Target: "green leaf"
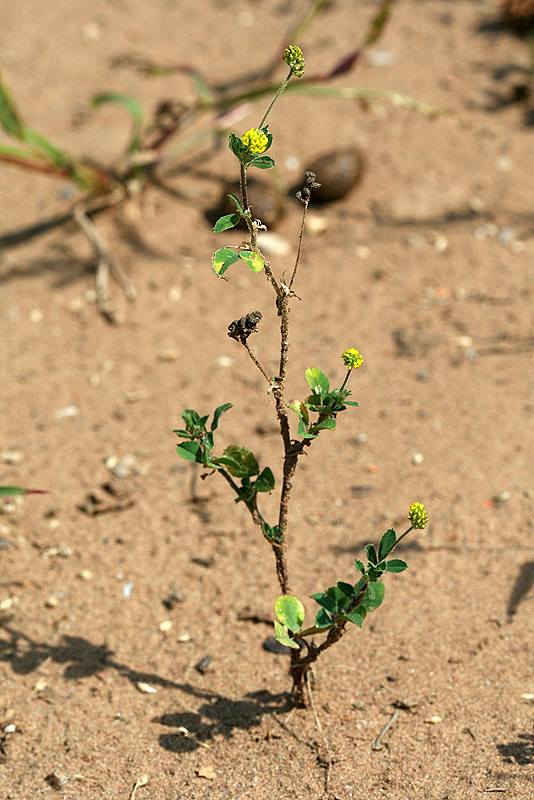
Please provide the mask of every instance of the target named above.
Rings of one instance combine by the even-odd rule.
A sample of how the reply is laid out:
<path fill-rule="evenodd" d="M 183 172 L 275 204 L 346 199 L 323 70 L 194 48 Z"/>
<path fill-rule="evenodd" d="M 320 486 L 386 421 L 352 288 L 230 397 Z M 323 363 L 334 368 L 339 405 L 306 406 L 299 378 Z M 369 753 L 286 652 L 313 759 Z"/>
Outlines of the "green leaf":
<path fill-rule="evenodd" d="M 10 496 L 32 494 L 42 494 L 49 493 L 45 490 L 27 489 L 22 487 L 6 486 L 0 486 L 0 497 L 5 497 Z"/>
<path fill-rule="evenodd" d="M 315 626 L 320 629 L 331 627 L 333 623 L 333 620 L 325 610 L 326 609 L 321 608 L 317 613 L 315 617 Z"/>
<path fill-rule="evenodd" d="M 230 133 L 228 137 L 229 144 L 229 148 L 233 153 L 239 159 L 245 148 L 240 138 L 235 135 L 234 133 Z"/>
<path fill-rule="evenodd" d="M 357 570 L 363 574 L 365 574 L 365 568 L 363 564 L 364 563 L 357 559 L 355 561 L 355 566 Z"/>
<path fill-rule="evenodd" d="M 136 99 L 122 93 L 110 92 L 105 92 L 97 95 L 92 98 L 91 103 L 94 107 L 109 103 L 116 103 L 124 107 L 131 116 L 133 121 L 133 126 L 128 147 L 128 151 L 131 153 L 138 151 L 141 147 L 140 133 L 144 121 L 145 115 L 143 107 Z"/>
<path fill-rule="evenodd" d="M 241 478 L 251 477 L 259 473 L 259 465 L 253 453 L 245 447 L 234 445 L 229 445 L 222 455 L 228 457 L 234 461 L 235 465 L 228 465 L 228 470 L 234 477 Z"/>
<path fill-rule="evenodd" d="M 337 581 L 337 586 L 341 592 L 349 598 L 353 596 L 354 592 L 354 586 L 345 582 Z"/>
<path fill-rule="evenodd" d="M 318 368 L 313 367 L 306 369 L 305 377 L 314 395 L 324 395 L 328 393 L 330 386 L 328 378 Z"/>
<path fill-rule="evenodd" d="M 270 468 L 266 467 L 262 471 L 254 483 L 254 490 L 257 492 L 269 492 L 275 489 L 275 479 L 273 474 Z"/>
<path fill-rule="evenodd" d="M 369 585 L 369 596 L 363 598 L 362 604 L 370 611 L 374 610 L 380 606 L 384 598 L 385 591 L 385 587 L 381 580 Z"/>
<path fill-rule="evenodd" d="M 15 103 L 7 89 L 2 82 L 0 76 L 0 123 L 8 134 L 21 138 L 23 124 L 16 107 Z"/>
<path fill-rule="evenodd" d="M 203 447 L 210 451 L 213 449 L 214 445 L 214 441 L 213 432 L 209 431 L 203 439 L 202 443 Z"/>
<path fill-rule="evenodd" d="M 193 441 L 186 441 L 177 445 L 177 454 L 184 459 L 198 463 L 203 463 L 202 458 L 202 451 L 203 449 L 199 442 Z"/>
<path fill-rule="evenodd" d="M 221 232 L 232 228 L 236 226 L 240 221 L 240 217 L 236 214 L 229 214 L 219 218 L 216 223 L 214 227 L 214 232 Z"/>
<path fill-rule="evenodd" d="M 300 420 L 298 426 L 298 435 L 306 439 L 313 439 L 317 437 L 317 434 L 309 433 L 303 420 Z"/>
<path fill-rule="evenodd" d="M 218 426 L 220 417 L 228 410 L 234 405 L 231 403 L 225 403 L 216 408 L 213 416 L 213 420 L 211 424 L 211 431 L 216 430 Z"/>
<path fill-rule="evenodd" d="M 347 405 L 352 406 L 359 407 L 359 403 L 355 401 L 353 401 L 343 400 L 344 404 Z"/>
<path fill-rule="evenodd" d="M 303 422 L 308 425 L 309 421 L 309 417 L 308 410 L 304 404 L 299 400 L 291 400 L 287 405 L 290 409 L 294 411 Z"/>
<path fill-rule="evenodd" d="M 267 169 L 271 168 L 275 166 L 275 162 L 273 158 L 269 156 L 265 155 L 266 156 L 258 156 L 252 160 L 251 165 L 261 169 Z"/>
<path fill-rule="evenodd" d="M 287 627 L 274 620 L 275 634 L 275 638 L 282 644 L 291 648 L 295 649 L 299 649 L 299 645 L 293 639 L 289 637 L 289 633 Z"/>
<path fill-rule="evenodd" d="M 336 605 L 334 600 L 329 594 L 325 593 L 316 593 L 309 596 L 313 599 L 325 610 L 332 614 L 336 612 Z"/>
<path fill-rule="evenodd" d="M 297 633 L 300 629 L 304 620 L 305 612 L 303 604 L 297 597 L 288 594 L 277 597 L 275 603 L 275 612 L 278 619 L 281 623 L 294 633 Z"/>
<path fill-rule="evenodd" d="M 240 201 L 239 200 L 234 194 L 228 194 L 228 197 L 232 199 L 234 202 L 236 206 L 236 210 L 237 210 L 240 216 L 245 216 L 245 213 Z"/>
<path fill-rule="evenodd" d="M 279 543 L 283 540 L 280 532 L 280 528 L 278 525 L 274 526 L 270 526 L 269 524 L 262 520 L 262 530 L 265 537 L 269 542 L 275 542 Z"/>
<path fill-rule="evenodd" d="M 243 250 L 239 254 L 239 258 L 243 260 L 251 270 L 255 273 L 260 273 L 264 266 L 264 262 L 263 259 L 259 253 L 252 251 Z"/>
<path fill-rule="evenodd" d="M 391 551 L 396 543 L 396 533 L 394 529 L 388 529 L 382 537 L 379 545 L 378 558 L 381 562 Z"/>
<path fill-rule="evenodd" d="M 369 544 L 365 546 L 365 550 L 368 560 L 371 564 L 376 565 L 378 560 L 376 550 L 373 544 Z"/>
<path fill-rule="evenodd" d="M 386 571 L 394 573 L 399 573 L 404 571 L 408 568 L 408 564 L 404 561 L 400 559 L 393 559 L 388 561 L 386 565 Z"/>
<path fill-rule="evenodd" d="M 234 249 L 228 248 L 221 248 L 214 253 L 212 257 L 212 267 L 214 271 L 220 278 L 232 264 L 239 260 L 239 256 Z"/>
<path fill-rule="evenodd" d="M 313 426 L 313 430 L 324 430 L 322 429 L 334 430 L 336 427 L 336 420 L 332 418 L 329 418 L 324 420 Z"/>
<path fill-rule="evenodd" d="M 361 615 L 354 610 L 347 614 L 343 615 L 338 619 L 340 619 L 351 622 L 361 628 L 363 623 L 363 619 Z"/>

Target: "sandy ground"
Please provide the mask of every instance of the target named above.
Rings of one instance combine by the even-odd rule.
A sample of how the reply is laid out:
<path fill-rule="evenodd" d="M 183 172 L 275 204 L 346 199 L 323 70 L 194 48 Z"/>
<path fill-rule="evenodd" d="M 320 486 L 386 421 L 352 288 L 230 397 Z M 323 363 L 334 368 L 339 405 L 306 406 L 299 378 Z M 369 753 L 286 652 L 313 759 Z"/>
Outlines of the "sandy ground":
<path fill-rule="evenodd" d="M 410 502 L 424 501 L 432 522 L 402 548 L 410 571 L 386 577 L 386 599 L 381 610 L 327 653 L 315 672 L 315 705 L 333 756 L 329 797 L 449 800 L 490 797 L 530 798 L 534 791 L 533 531 L 534 445 L 532 143 L 528 103 L 508 103 L 528 61 L 525 43 L 493 25 L 495 3 L 405 0 L 397 6 L 384 36 L 353 71 L 334 85 L 395 90 L 449 111 L 434 118 L 380 100 L 366 105 L 339 99 L 284 97 L 272 113 L 273 151 L 286 182 L 292 185 L 317 154 L 342 146 L 360 146 L 367 156 L 364 182 L 344 200 L 314 209 L 315 231 L 306 238 L 292 315 L 290 397 L 305 394 L 304 368 L 318 365 L 337 383 L 343 379 L 342 349 L 357 346 L 366 359 L 351 385 L 360 407 L 341 415 L 336 433 L 322 435 L 298 468 L 291 514 L 289 561 L 293 590 L 314 614 L 312 594 L 339 580 L 356 580 L 352 560 L 392 525 L 403 531 Z M 48 489 L 50 494 L 5 502 L 0 517 L 0 797 L 11 800 L 51 797 L 126 800 L 141 777 L 136 800 L 318 799 L 324 795 L 325 750 L 311 710 L 297 711 L 289 719 L 287 660 L 261 647 L 273 628 L 240 617 L 272 618 L 277 588 L 271 551 L 217 476 L 195 485 L 199 502 L 191 503 L 191 470 L 176 456 L 173 432 L 185 407 L 208 413 L 224 401 L 236 404 L 221 423 L 220 444 L 244 443 L 276 471 L 281 452 L 273 405 L 245 351 L 225 335 L 228 323 L 256 307 L 265 315 L 253 347 L 269 373 L 277 371 L 278 323 L 268 283 L 242 267 L 220 282 L 210 269 L 210 255 L 221 243 L 208 222 L 224 180 L 235 178 L 234 158 L 225 150 L 169 180 L 182 199 L 155 190 L 97 219 L 112 252 L 139 290 L 132 305 L 112 286 L 122 324 L 111 326 L 95 310 L 92 251 L 81 232 L 70 224 L 0 253 L 0 483 Z M 88 114 L 90 96 L 109 89 L 134 95 L 151 111 L 161 98 L 193 99 L 191 85 L 183 74 L 147 78 L 131 69 L 112 67 L 113 59 L 131 52 L 163 62 L 191 62 L 217 83 L 267 61 L 301 4 L 271 0 L 152 0 L 60 0 L 53 4 L 19 0 L 0 9 L 1 70 L 28 123 L 68 150 L 110 164 L 124 149 L 129 125 L 125 111 L 112 105 Z M 1 235 L 70 209 L 76 197 L 67 183 L 5 165 L 0 168 Z M 336 0 L 302 39 L 309 70 L 325 70 L 358 44 L 377 3 Z M 277 231 L 294 249 L 272 261 L 277 275 L 291 268 L 300 222 L 299 204 L 291 200 Z M 257 104 L 237 126 L 238 134 L 257 123 L 265 106 Z M 400 711 L 376 752 L 370 747 L 399 704 Z M 208 655 L 212 660 L 202 675 L 196 665 Z M 118 461 L 125 478 L 109 470 Z M 274 515 L 274 495 L 264 505 Z"/>

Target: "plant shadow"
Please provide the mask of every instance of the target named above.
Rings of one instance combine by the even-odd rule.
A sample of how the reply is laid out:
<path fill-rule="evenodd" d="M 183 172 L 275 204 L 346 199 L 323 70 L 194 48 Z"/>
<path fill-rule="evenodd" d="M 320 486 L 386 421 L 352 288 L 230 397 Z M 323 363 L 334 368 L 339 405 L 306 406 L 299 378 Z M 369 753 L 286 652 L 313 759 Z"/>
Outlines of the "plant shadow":
<path fill-rule="evenodd" d="M 234 730 L 246 730 L 260 726 L 264 716 L 287 712 L 292 708 L 290 695 L 286 693 L 274 694 L 265 690 L 261 690 L 247 693 L 243 699 L 235 700 L 213 693 L 205 692 L 189 685 L 181 688 L 187 693 L 205 700 L 196 710 L 163 714 L 154 721 L 171 728 L 175 728 L 177 732 L 163 733 L 159 737 L 160 746 L 173 753 L 190 752 L 206 745 L 215 735 L 221 735 L 228 739 L 232 737 Z"/>
<path fill-rule="evenodd" d="M 506 763 L 512 763 L 524 766 L 534 764 L 534 734 L 519 734 L 519 738 L 515 741 L 504 743 L 497 743 L 497 748 L 501 756 Z"/>
<path fill-rule="evenodd" d="M 235 700 L 186 682 L 178 683 L 153 673 L 142 672 L 131 668 L 115 659 L 113 652 L 106 644 L 94 644 L 79 636 L 63 636 L 59 644 L 55 645 L 37 641 L 9 625 L 9 620 L 0 619 L 0 630 L 8 634 L 8 638 L 0 638 L 0 662 L 8 663 L 15 674 L 26 675 L 37 670 L 48 660 L 66 665 L 63 675 L 64 680 L 77 680 L 100 674 L 105 670 L 111 669 L 134 684 L 141 682 L 176 689 L 202 702 L 194 711 L 182 711 L 164 714 L 154 720 L 169 728 L 177 728 L 176 732 L 160 734 L 159 740 L 162 747 L 172 752 L 188 752 L 204 746 L 204 742 L 219 733 L 230 739 L 235 729 L 248 729 L 260 726 L 263 716 L 291 711 L 292 705 L 289 693 L 273 694 L 265 690 L 250 692 L 243 699 Z"/>

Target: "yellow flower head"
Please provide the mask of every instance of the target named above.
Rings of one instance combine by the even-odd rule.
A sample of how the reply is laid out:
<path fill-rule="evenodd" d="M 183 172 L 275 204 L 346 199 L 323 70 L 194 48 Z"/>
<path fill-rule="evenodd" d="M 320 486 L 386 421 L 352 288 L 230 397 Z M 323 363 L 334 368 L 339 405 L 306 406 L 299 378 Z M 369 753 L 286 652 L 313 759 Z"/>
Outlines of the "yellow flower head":
<path fill-rule="evenodd" d="M 290 67 L 292 74 L 298 77 L 302 77 L 305 67 L 304 57 L 301 48 L 297 46 L 288 46 L 285 50 L 283 56 L 283 61 Z"/>
<path fill-rule="evenodd" d="M 423 504 L 416 502 L 410 506 L 409 519 L 415 529 L 424 529 L 428 522 L 428 515 Z"/>
<path fill-rule="evenodd" d="M 354 368 L 359 368 L 363 362 L 363 358 L 359 351 L 353 348 L 351 348 L 343 352 L 341 357 L 345 365 L 350 370 Z"/>
<path fill-rule="evenodd" d="M 267 148 L 269 140 L 265 133 L 258 129 L 253 128 L 246 132 L 241 138 L 242 143 L 246 146 L 251 153 L 260 154 L 264 152 Z"/>

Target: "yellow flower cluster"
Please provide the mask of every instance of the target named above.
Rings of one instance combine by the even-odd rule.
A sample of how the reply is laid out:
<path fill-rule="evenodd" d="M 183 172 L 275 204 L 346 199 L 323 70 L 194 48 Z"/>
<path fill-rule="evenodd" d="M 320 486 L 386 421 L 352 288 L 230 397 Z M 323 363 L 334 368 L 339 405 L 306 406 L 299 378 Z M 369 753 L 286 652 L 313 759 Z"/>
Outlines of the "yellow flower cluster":
<path fill-rule="evenodd" d="M 261 130 L 253 128 L 246 132 L 241 138 L 242 143 L 246 146 L 251 153 L 261 154 L 266 150 L 268 143 L 268 137 Z"/>
<path fill-rule="evenodd" d="M 350 370 L 354 368 L 358 368 L 362 365 L 363 361 L 363 357 L 358 350 L 352 348 L 343 352 L 341 357 L 345 365 Z"/>
<path fill-rule="evenodd" d="M 304 57 L 301 48 L 297 46 L 288 46 L 285 50 L 283 56 L 283 60 L 290 68 L 294 76 L 298 77 L 302 77 L 305 67 Z"/>
<path fill-rule="evenodd" d="M 410 506 L 409 519 L 415 529 L 424 529 L 428 522 L 428 515 L 423 504 L 416 502 Z"/>

